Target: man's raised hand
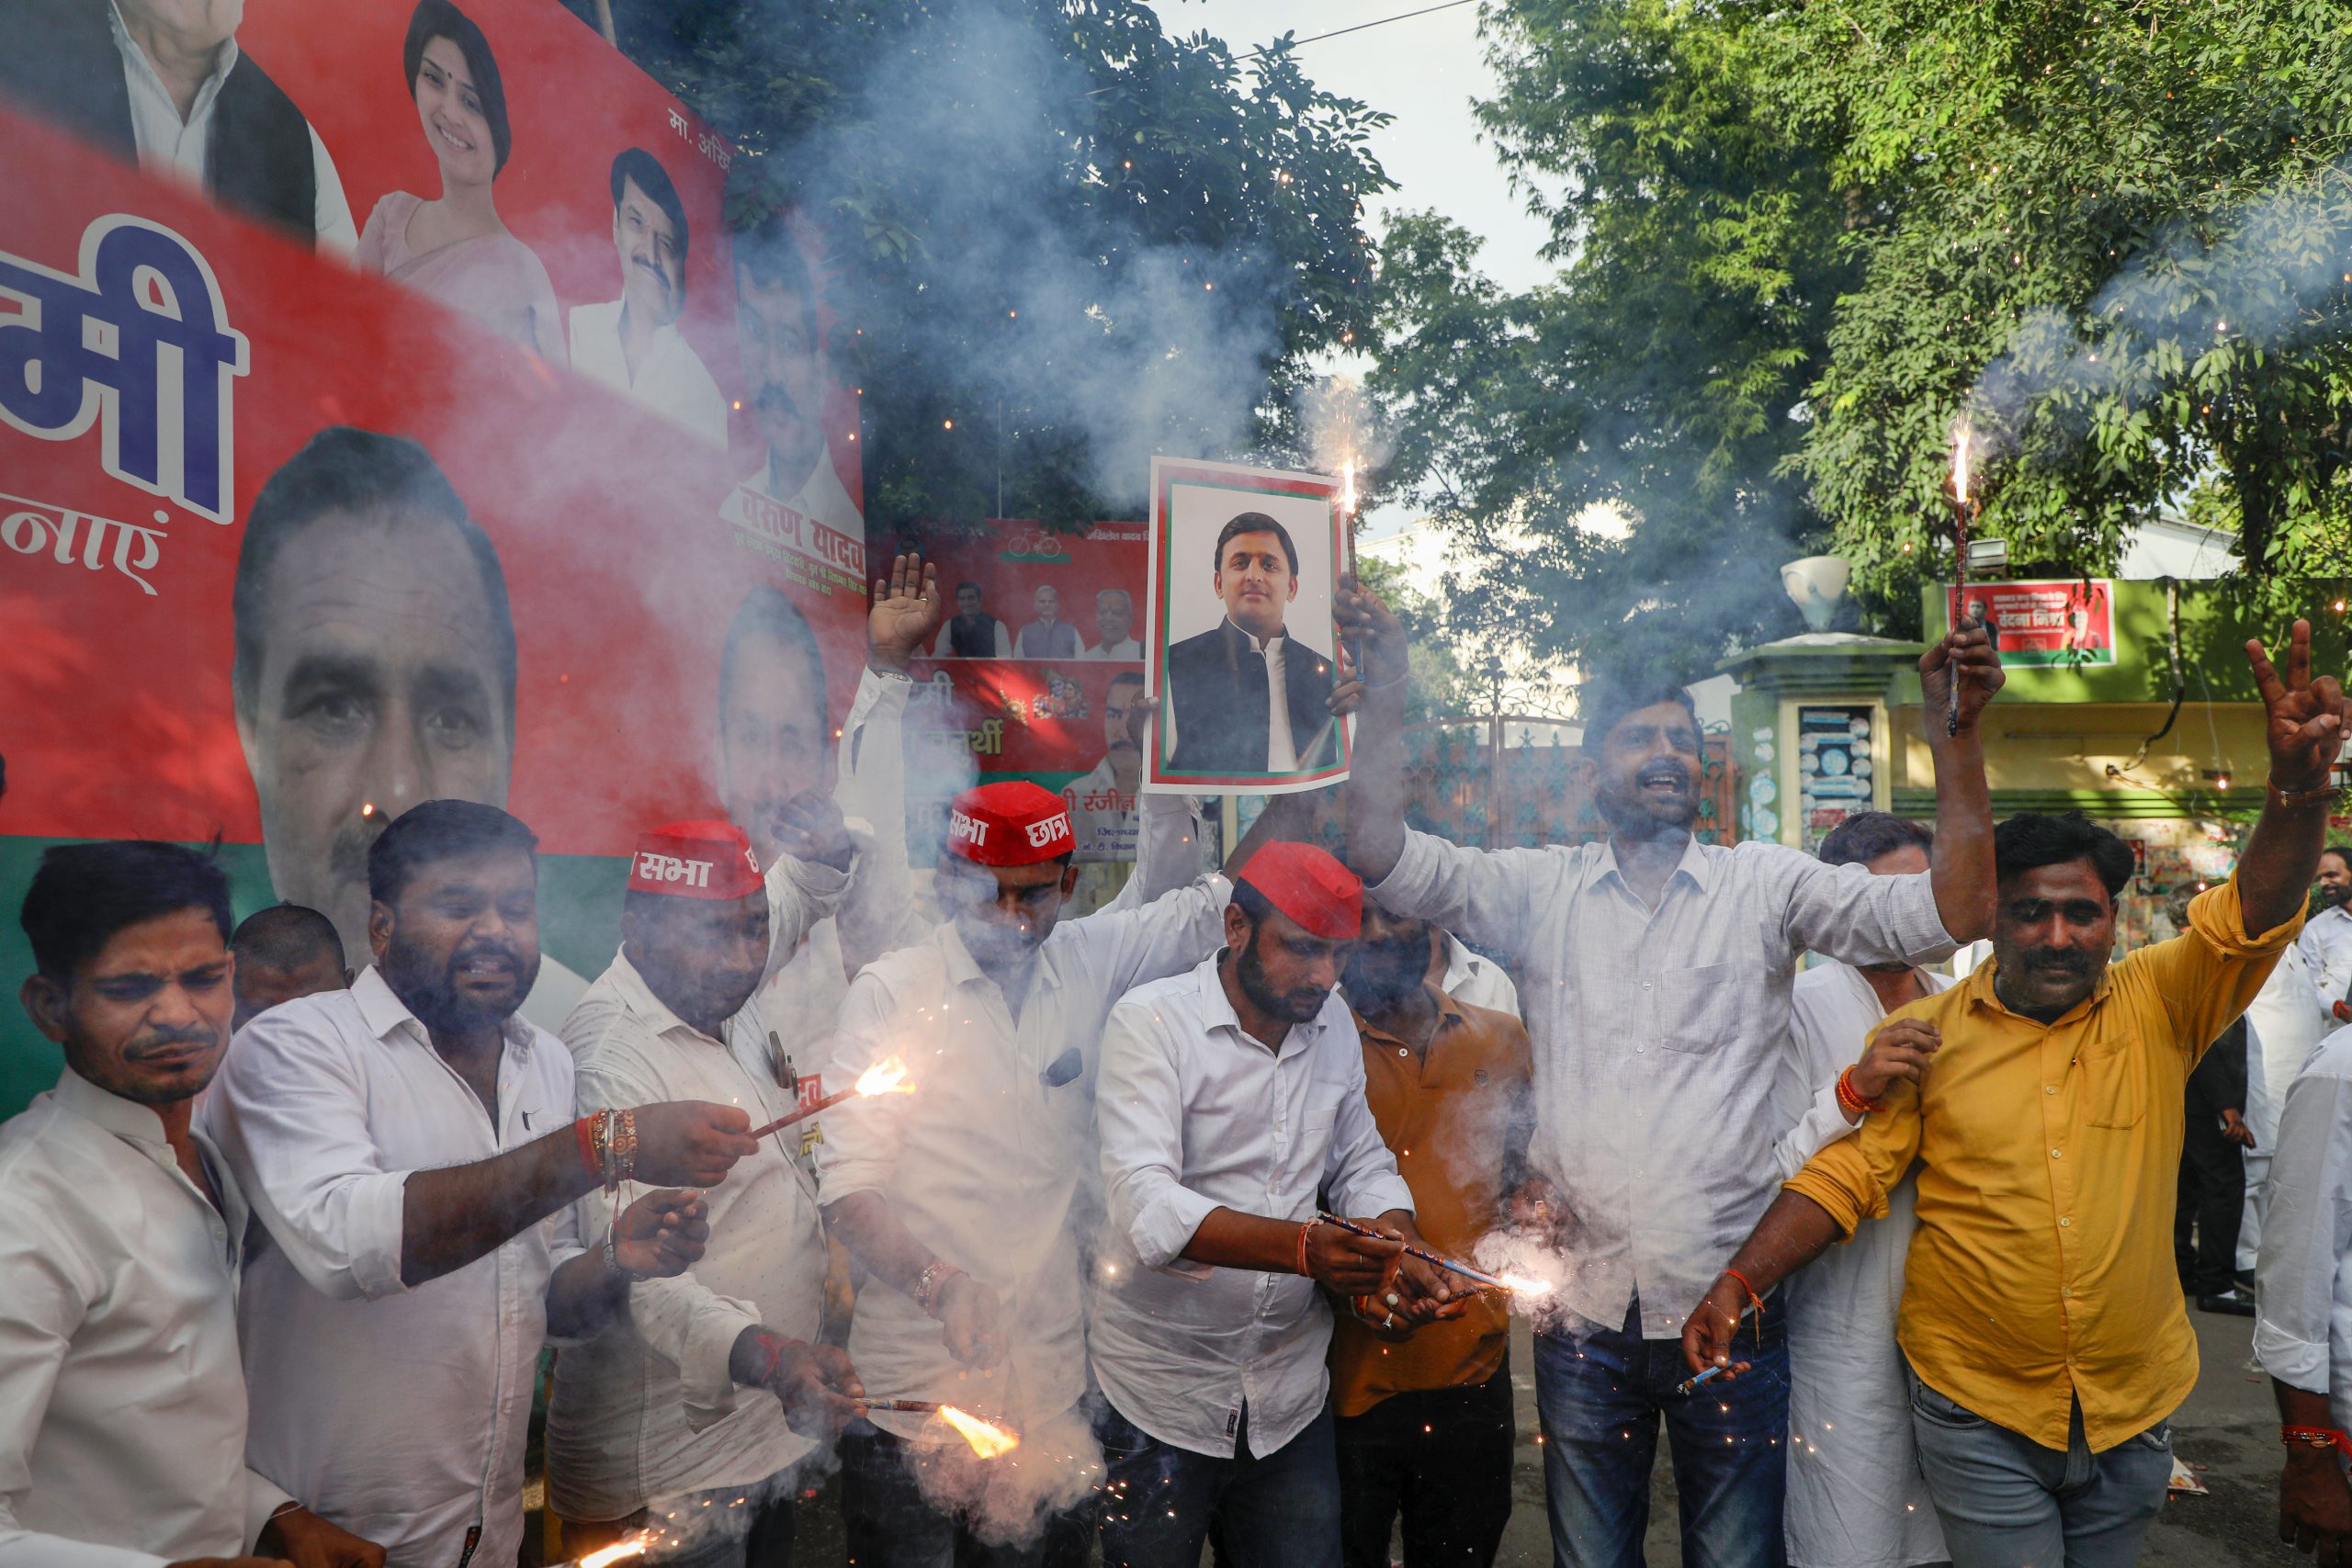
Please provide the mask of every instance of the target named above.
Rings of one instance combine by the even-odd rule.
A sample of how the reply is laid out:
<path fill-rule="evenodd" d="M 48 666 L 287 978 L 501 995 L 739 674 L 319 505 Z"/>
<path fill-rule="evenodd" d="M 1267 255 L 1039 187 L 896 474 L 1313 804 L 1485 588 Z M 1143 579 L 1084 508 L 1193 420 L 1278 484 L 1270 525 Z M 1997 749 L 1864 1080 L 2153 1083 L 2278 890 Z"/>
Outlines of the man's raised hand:
<path fill-rule="evenodd" d="M 1951 682 L 1956 673 L 1961 684 L 1957 733 L 1973 735 L 1978 718 L 2006 681 L 1997 649 L 1987 630 L 1973 622 L 1955 626 L 1942 639 L 1927 649 L 1918 661 L 1926 719 L 1931 739 L 1946 736 Z"/>
<path fill-rule="evenodd" d="M 1401 621 L 1378 595 L 1363 586 L 1351 572 L 1341 577 L 1334 604 L 1334 615 L 1342 634 L 1354 646 L 1354 676 L 1367 687 L 1385 687 L 1408 671 L 1408 639 Z"/>
<path fill-rule="evenodd" d="M 876 581 L 868 623 L 869 665 L 881 673 L 903 673 L 940 623 L 944 607 L 934 564 L 922 563 L 918 551 L 895 556 L 889 576 Z"/>
<path fill-rule="evenodd" d="M 2352 705 L 2335 676 L 2312 677 L 2311 623 L 2299 618 L 2291 628 L 2285 675 L 2277 671 L 2259 639 L 2251 639 L 2245 646 L 2267 711 L 2267 739 L 2270 755 L 2269 784 L 2282 793 L 2292 794 L 2321 788 L 2327 784 L 2352 718 Z"/>

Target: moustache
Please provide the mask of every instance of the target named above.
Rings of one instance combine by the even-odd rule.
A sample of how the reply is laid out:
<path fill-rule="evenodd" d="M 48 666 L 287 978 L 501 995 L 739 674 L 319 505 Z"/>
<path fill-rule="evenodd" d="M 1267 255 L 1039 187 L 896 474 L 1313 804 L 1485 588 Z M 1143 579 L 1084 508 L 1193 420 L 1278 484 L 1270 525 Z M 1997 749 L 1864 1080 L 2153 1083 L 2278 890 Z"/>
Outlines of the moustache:
<path fill-rule="evenodd" d="M 1691 781 L 1689 770 L 1677 762 L 1644 768 L 1636 776 L 1636 784 L 1645 786 L 1656 783 L 1671 782 L 1688 788 Z"/>
<path fill-rule="evenodd" d="M 2087 975 L 2092 967 L 2090 959 L 2074 954 L 2044 951 L 2026 954 L 2022 966 L 2030 971 L 2064 975 Z"/>
<path fill-rule="evenodd" d="M 464 946 L 454 953 L 448 962 L 448 968 L 451 973 L 472 964 L 494 961 L 509 969 L 519 977 L 523 967 L 522 956 L 514 949 L 504 944 L 490 942 L 476 942 Z"/>
<path fill-rule="evenodd" d="M 769 382 L 762 385 L 753 400 L 755 408 L 761 413 L 781 417 L 800 418 L 802 414 L 796 400 L 779 384 Z"/>
<path fill-rule="evenodd" d="M 199 1027 L 160 1031 L 126 1047 L 123 1054 L 127 1060 L 135 1062 L 192 1047 L 213 1047 L 220 1042 L 213 1032 Z"/>

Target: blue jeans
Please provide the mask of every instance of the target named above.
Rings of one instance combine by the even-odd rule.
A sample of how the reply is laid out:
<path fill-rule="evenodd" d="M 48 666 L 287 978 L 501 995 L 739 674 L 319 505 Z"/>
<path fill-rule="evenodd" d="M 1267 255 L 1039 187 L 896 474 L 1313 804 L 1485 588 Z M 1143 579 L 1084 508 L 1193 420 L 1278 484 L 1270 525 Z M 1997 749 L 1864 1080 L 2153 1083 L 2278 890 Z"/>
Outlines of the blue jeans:
<path fill-rule="evenodd" d="M 2078 1404 L 2073 1411 L 2067 1450 L 2052 1450 L 1972 1412 L 1913 1377 L 1912 1413 L 1921 1467 L 1956 1568 L 2126 1568 L 2137 1562 L 2143 1535 L 2165 1499 L 2171 1470 L 2168 1422 L 2162 1422 L 2099 1454 L 2088 1449 Z"/>
<path fill-rule="evenodd" d="M 1340 1568 L 1340 1506 L 1332 1415 L 1328 1405 L 1306 1428 L 1273 1453 L 1255 1459 L 1247 1452 L 1247 1406 L 1230 1459 L 1201 1454 L 1153 1438 L 1106 1404 L 1098 1427 L 1106 1473 L 1100 1517 L 1102 1568 L 1196 1568 L 1212 1532 L 1222 1568 Z"/>
<path fill-rule="evenodd" d="M 1734 1356 L 1753 1362 L 1752 1370 L 1732 1383 L 1711 1382 L 1685 1396 L 1674 1391 L 1690 1376 L 1679 1339 L 1643 1339 L 1636 1302 L 1623 1328 L 1538 1335 L 1535 1365 L 1555 1568 L 1643 1568 L 1658 1421 L 1664 1416 L 1679 1497 L 1685 1568 L 1780 1568 L 1784 1560 L 1783 1518 L 1789 1389 L 1784 1303 L 1777 1294 L 1739 1334 Z"/>

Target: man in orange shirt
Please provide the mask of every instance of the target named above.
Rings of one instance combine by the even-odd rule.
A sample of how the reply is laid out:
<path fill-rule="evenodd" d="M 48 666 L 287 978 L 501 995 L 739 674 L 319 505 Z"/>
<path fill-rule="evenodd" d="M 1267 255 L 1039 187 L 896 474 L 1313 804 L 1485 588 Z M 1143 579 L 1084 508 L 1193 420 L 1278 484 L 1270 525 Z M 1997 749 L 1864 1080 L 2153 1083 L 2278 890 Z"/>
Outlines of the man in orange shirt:
<path fill-rule="evenodd" d="M 1342 1554 L 1346 1568 L 1387 1568 L 1391 1525 L 1401 1512 L 1406 1568 L 1492 1564 L 1510 1513 L 1513 1435 L 1506 1301 L 1492 1293 L 1474 1298 L 1464 1317 L 1426 1325 L 1407 1337 L 1343 1313 L 1336 1319 L 1331 1358 L 1341 1500 Z M 1530 1116 L 1531 1044 L 1519 1018 L 1460 1003 L 1427 980 L 1432 940 L 1428 922 L 1391 916 L 1366 900 L 1360 940 L 1345 972 L 1344 989 L 1361 1032 L 1370 1109 L 1414 1197 L 1416 1220 L 1433 1250 L 1462 1258 L 1499 1222 L 1504 1191 L 1523 1158 Z"/>

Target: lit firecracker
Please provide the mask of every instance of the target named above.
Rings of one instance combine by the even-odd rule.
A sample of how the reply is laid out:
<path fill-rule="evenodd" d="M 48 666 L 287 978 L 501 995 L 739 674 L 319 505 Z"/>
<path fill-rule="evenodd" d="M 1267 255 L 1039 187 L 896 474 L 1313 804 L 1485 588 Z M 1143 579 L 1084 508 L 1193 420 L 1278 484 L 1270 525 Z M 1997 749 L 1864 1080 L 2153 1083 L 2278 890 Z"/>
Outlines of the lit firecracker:
<path fill-rule="evenodd" d="M 641 1558 L 655 1542 L 655 1531 L 645 1529 L 621 1540 L 575 1560 L 568 1568 L 605 1568 L 609 1565 Z"/>
<path fill-rule="evenodd" d="M 1356 463 L 1351 459 L 1340 464 L 1340 488 L 1338 497 L 1338 504 L 1344 517 L 1352 521 L 1358 509 L 1358 497 L 1355 476 Z"/>
<path fill-rule="evenodd" d="M 749 1135 L 755 1139 L 762 1138 L 850 1099 L 898 1092 L 911 1092 L 913 1086 L 908 1081 L 909 1072 L 903 1062 L 894 1056 L 868 1069 L 851 1088 L 822 1099 L 752 1131 Z"/>
<path fill-rule="evenodd" d="M 1407 1246 L 1405 1253 L 1434 1267 L 1468 1278 L 1487 1288 L 1521 1296 L 1541 1296 L 1551 1293 L 1552 1287 L 1544 1281 L 1517 1274 L 1492 1274 L 1419 1247 Z M 1319 1215 L 1323 1221 L 1351 1234 L 1373 1239 L 1392 1240 L 1371 1229 L 1328 1213 Z"/>
<path fill-rule="evenodd" d="M 895 1399 L 865 1400 L 867 1410 L 910 1414 L 936 1415 L 962 1437 L 978 1458 L 995 1459 L 1019 1446 L 1020 1438 L 1010 1430 L 952 1405 L 932 1401 Z"/>
<path fill-rule="evenodd" d="M 1955 512 L 1955 553 L 1953 603 L 1956 610 L 1952 623 L 1955 630 L 1964 622 L 1966 614 L 1965 586 L 1968 559 L 1970 532 L 1974 504 L 1971 497 L 1970 451 L 1973 433 L 1964 419 L 1956 432 L 1952 467 L 1952 502 Z M 1948 735 L 1956 735 L 1958 729 L 1961 678 L 1956 667 L 1949 671 L 1947 726 Z"/>

